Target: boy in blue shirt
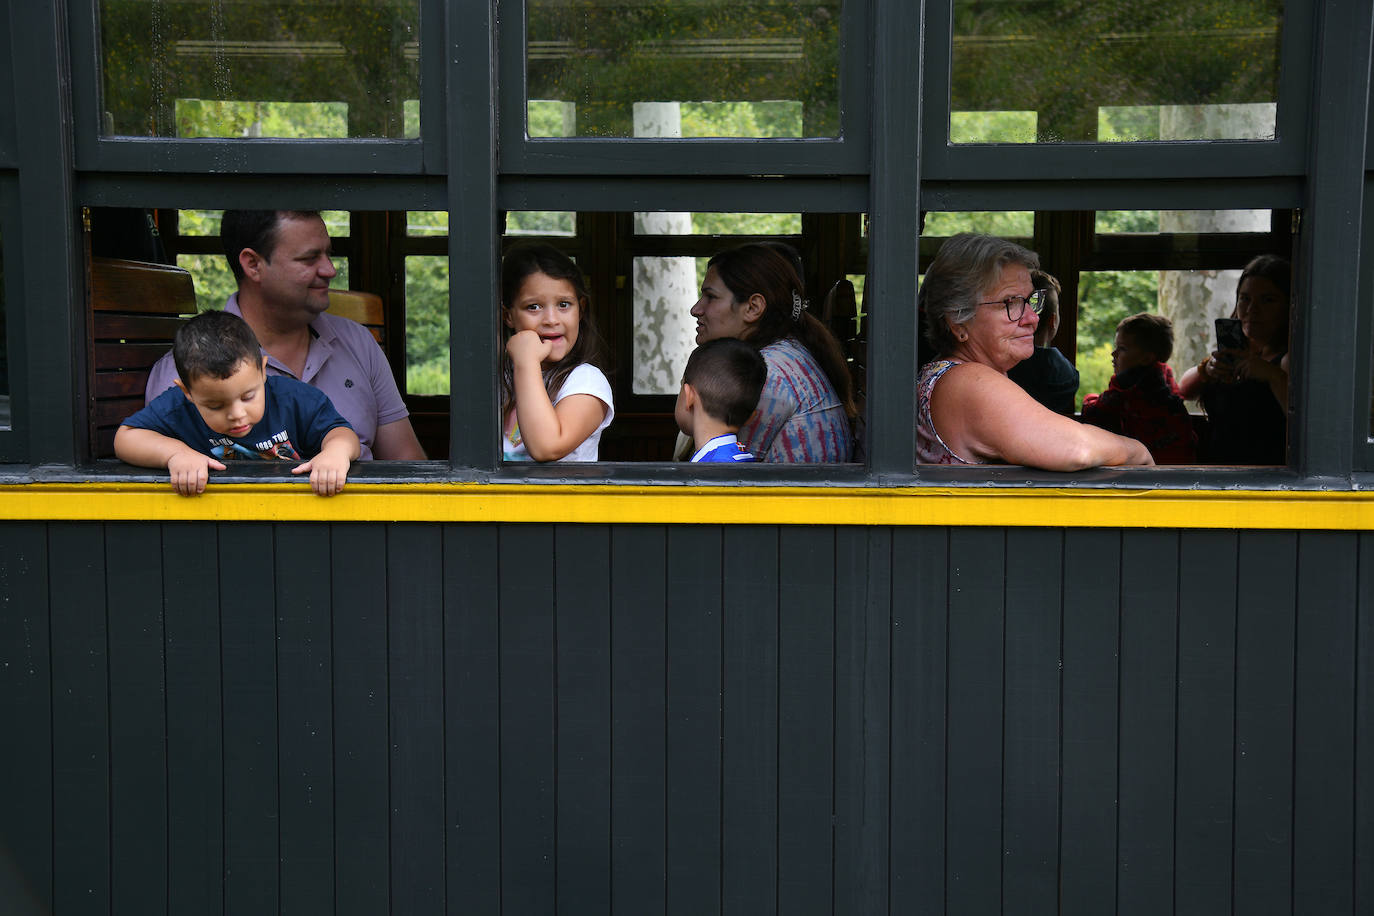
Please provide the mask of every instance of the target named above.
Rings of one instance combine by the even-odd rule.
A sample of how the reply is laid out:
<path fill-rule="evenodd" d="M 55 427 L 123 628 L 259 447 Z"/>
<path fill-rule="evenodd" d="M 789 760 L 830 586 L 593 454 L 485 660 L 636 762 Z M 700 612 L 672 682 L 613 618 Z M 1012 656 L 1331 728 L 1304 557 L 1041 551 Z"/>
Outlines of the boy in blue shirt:
<path fill-rule="evenodd" d="M 757 459 L 737 441 L 736 432 L 756 411 L 767 370 L 763 358 L 753 347 L 739 339 L 726 337 L 709 341 L 696 348 L 688 359 L 675 407 L 675 417 L 680 429 L 699 445 L 691 462 L 752 462 Z"/>
<path fill-rule="evenodd" d="M 186 496 L 203 493 L 210 469 L 225 470 L 219 459 L 240 459 L 306 461 L 291 471 L 296 474 L 309 473 L 312 490 L 323 497 L 342 491 L 351 461 L 360 456 L 359 438 L 322 392 L 293 378 L 265 375 L 266 359 L 253 332 L 239 316 L 213 310 L 194 317 L 177 331 L 172 352 L 179 377 L 174 384 L 118 428 L 114 442 L 116 456 L 132 465 L 169 469 L 173 489 Z"/>

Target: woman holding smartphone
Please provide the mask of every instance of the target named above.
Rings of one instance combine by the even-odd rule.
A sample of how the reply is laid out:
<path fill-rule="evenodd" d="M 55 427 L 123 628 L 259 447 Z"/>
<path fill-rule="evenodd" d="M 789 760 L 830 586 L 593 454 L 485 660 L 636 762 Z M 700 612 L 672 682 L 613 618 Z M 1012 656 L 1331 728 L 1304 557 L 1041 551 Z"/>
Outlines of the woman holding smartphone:
<path fill-rule="evenodd" d="M 1179 387 L 1183 398 L 1200 401 L 1208 417 L 1208 433 L 1202 450 L 1204 460 L 1220 464 L 1285 465 L 1289 367 L 1288 346 L 1291 270 L 1288 260 L 1272 255 L 1261 255 L 1247 264 L 1240 277 L 1233 319 L 1239 319 L 1244 338 L 1244 347 L 1221 347 L 1183 375 Z"/>

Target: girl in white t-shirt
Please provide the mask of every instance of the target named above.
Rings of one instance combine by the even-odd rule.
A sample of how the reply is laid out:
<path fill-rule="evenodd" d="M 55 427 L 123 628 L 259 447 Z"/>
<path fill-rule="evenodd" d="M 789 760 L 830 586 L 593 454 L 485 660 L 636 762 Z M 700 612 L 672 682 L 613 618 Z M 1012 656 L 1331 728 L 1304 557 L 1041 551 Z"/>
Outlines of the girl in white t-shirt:
<path fill-rule="evenodd" d="M 600 434 L 612 421 L 614 414 L 611 386 L 599 366 L 601 343 L 593 325 L 581 269 L 567 256 L 550 245 L 530 244 L 513 248 L 502 261 L 502 305 L 506 350 L 502 360 L 501 401 L 503 459 L 510 461 L 597 461 Z"/>

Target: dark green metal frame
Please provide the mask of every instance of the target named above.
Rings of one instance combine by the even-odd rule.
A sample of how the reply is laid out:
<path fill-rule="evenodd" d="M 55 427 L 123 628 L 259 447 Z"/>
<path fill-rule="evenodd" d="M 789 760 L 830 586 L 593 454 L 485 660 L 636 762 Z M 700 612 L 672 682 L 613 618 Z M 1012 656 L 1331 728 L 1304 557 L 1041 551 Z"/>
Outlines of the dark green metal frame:
<path fill-rule="evenodd" d="M 963 481 L 966 475 L 916 466 L 911 384 L 917 342 L 908 304 L 915 301 L 919 209 L 1111 209 L 1141 207 L 1292 208 L 1303 211 L 1294 347 L 1293 442 L 1291 472 L 1252 475 L 1244 479 L 1293 486 L 1358 485 L 1352 474 L 1374 468 L 1365 405 L 1369 404 L 1371 329 L 1360 303 L 1368 303 L 1366 171 L 1374 167 L 1369 83 L 1349 76 L 1371 70 L 1371 11 L 1363 0 L 1287 5 L 1283 28 L 1278 137 L 1276 141 L 952 146 L 947 142 L 951 2 L 849 0 L 843 13 L 842 136 L 834 140 L 699 141 L 529 140 L 523 136 L 523 5 L 517 0 L 467 4 L 421 0 L 423 140 L 272 141 L 115 139 L 99 137 L 97 0 L 59 0 L 50 4 L 0 4 L 10 27 L 12 73 L 0 74 L 6 117 L 0 121 L 0 165 L 15 190 L 0 202 L 6 228 L 15 391 L 42 394 L 39 402 L 16 396 L 16 429 L 0 435 L 0 457 L 19 463 L 73 467 L 84 451 L 79 422 L 51 405 L 84 403 L 79 220 L 81 205 L 219 207 L 229 197 L 246 204 L 452 211 L 449 251 L 453 316 L 451 474 L 457 479 L 567 476 L 567 471 L 502 468 L 493 437 L 467 432 L 489 429 L 496 412 L 496 315 L 480 303 L 495 302 L 499 235 L 494 215 L 500 209 L 700 210 L 866 212 L 872 217 L 868 296 L 887 306 L 873 310 L 868 427 L 872 443 L 867 471 L 833 469 L 834 477 L 868 484 Z M 1173 471 L 1130 478 L 1142 485 L 1189 486 L 1234 477 L 1230 472 Z M 666 479 L 666 469 L 597 467 L 577 479 Z M 796 469 L 759 467 L 746 480 L 813 480 Z"/>

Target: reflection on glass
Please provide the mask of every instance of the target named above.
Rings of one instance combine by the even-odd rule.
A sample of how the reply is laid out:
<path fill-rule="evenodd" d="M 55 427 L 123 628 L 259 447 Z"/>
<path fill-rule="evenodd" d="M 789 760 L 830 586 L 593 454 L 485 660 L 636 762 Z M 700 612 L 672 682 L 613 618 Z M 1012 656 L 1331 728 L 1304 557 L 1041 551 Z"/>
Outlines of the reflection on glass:
<path fill-rule="evenodd" d="M 1096 142 L 1146 140 L 1274 139 L 1276 129 L 1282 0 L 1116 0 L 1110 3 L 1084 3 L 1077 0 L 1041 0 L 1035 3 L 988 3 L 983 0 L 955 0 L 951 96 L 950 140 L 954 143 Z M 959 121 L 976 113 L 988 118 L 981 136 Z M 1025 136 L 1026 123 L 1001 116 L 1028 112 L 1034 116 L 1033 136 Z"/>
<path fill-rule="evenodd" d="M 405 258 L 406 366 L 406 390 L 408 394 L 427 395 L 447 395 L 450 391 L 449 306 L 449 281 L 448 258 L 441 256 L 410 256 Z"/>
<path fill-rule="evenodd" d="M 1117 324 L 1125 317 L 1142 312 L 1161 314 L 1172 320 L 1175 340 L 1173 354 L 1168 362 L 1176 379 L 1207 356 L 1215 347 L 1215 318 L 1229 316 L 1234 308 L 1239 270 L 1138 270 L 1134 271 L 1087 271 L 1080 273 L 1077 333 L 1077 366 L 1081 377 L 1077 405 L 1080 409 L 1083 395 L 1105 391 L 1112 374 L 1111 354 Z"/>
<path fill-rule="evenodd" d="M 333 137 L 415 137 L 419 130 L 418 104 L 407 110 L 406 102 L 418 98 L 419 0 L 335 0 L 329 4 L 268 0 L 246 3 L 223 0 L 99 0 L 103 97 L 102 134 L 115 136 L 328 138 Z"/>
<path fill-rule="evenodd" d="M 839 34 L 842 0 L 673 0 L 628 4 L 620 0 L 587 0 L 572 5 L 564 0 L 529 0 L 527 7 L 527 133 L 531 137 L 835 137 L 839 135 Z"/>
<path fill-rule="evenodd" d="M 689 312 L 696 301 L 707 259 L 688 257 L 640 257 L 633 260 L 633 391 L 638 394 L 676 395 L 686 361 L 695 345 L 696 322 Z"/>
<path fill-rule="evenodd" d="M 576 231 L 576 214 L 572 211 L 507 211 L 505 231 L 509 235 L 536 235 L 572 237 Z"/>
<path fill-rule="evenodd" d="M 1146 210 L 1130 211 L 1097 211 L 1095 217 L 1095 232 L 1099 234 L 1209 233 L 1230 232 L 1245 232 L 1268 233 L 1271 228 L 1271 211 L 1267 209 L 1247 210 L 1201 210 L 1167 211 Z"/>
<path fill-rule="evenodd" d="M 980 211 L 972 212 L 928 211 L 924 217 L 922 235 L 939 238 L 949 237 L 961 232 L 974 232 L 1006 238 L 1030 238 L 1034 233 L 1034 211 Z"/>
<path fill-rule="evenodd" d="M 801 235 L 801 213 L 719 213 L 711 212 L 689 213 L 641 212 L 635 214 L 634 233 L 641 235 Z"/>

